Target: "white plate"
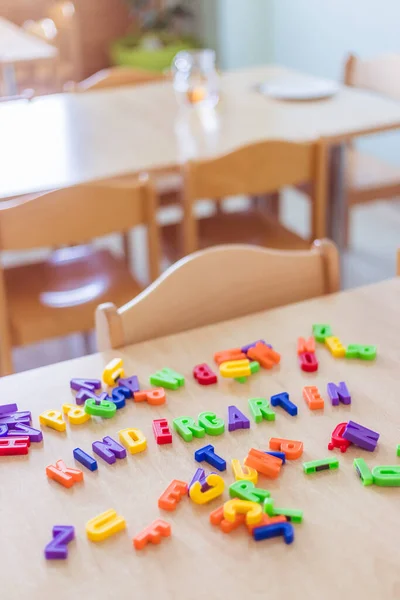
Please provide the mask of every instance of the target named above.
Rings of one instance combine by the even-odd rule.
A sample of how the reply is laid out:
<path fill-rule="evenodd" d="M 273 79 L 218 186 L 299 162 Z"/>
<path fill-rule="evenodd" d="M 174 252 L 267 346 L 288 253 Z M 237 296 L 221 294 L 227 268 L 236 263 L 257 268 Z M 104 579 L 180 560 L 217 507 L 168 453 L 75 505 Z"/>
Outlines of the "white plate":
<path fill-rule="evenodd" d="M 266 82 L 259 85 L 259 91 L 265 95 L 276 99 L 289 100 L 314 100 L 332 97 L 339 91 L 339 85 L 336 81 L 317 79 L 304 82 L 297 81 L 284 80 L 273 82 Z"/>

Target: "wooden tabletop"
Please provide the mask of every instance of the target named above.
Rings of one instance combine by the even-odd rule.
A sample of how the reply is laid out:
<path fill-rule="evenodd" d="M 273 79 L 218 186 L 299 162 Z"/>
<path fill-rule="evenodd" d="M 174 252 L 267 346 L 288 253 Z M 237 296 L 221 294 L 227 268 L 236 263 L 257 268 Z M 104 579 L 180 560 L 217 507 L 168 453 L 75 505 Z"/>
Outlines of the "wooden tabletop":
<path fill-rule="evenodd" d="M 399 598 L 397 521 L 400 489 L 362 485 L 352 465 L 355 457 L 363 457 L 369 466 L 400 464 L 396 454 L 399 435 L 400 412 L 398 384 L 398 309 L 400 301 L 400 279 L 374 285 L 133 346 L 118 352 L 99 354 L 0 379 L 1 402 L 17 402 L 21 410 L 31 409 L 36 428 L 39 414 L 46 409 L 61 409 L 62 403 L 73 402 L 68 380 L 74 377 L 98 378 L 107 362 L 118 354 L 124 358 L 127 375 L 137 374 L 144 389 L 151 374 L 168 365 L 186 376 L 185 388 L 167 392 L 167 404 L 158 407 L 130 402 L 111 420 L 94 419 L 80 427 L 68 425 L 65 434 L 44 427 L 44 445 L 33 445 L 27 457 L 0 457 L 0 529 L 2 533 L 1 572 L 3 597 L 26 597 L 37 600 L 52 594 L 61 600 L 79 597 L 85 592 L 97 600 L 126 597 L 132 593 L 136 598 L 189 599 L 212 598 L 255 598 L 268 591 L 268 596 L 277 600 L 380 598 L 387 600 Z M 233 482 L 230 459 L 243 459 L 251 447 L 267 450 L 271 436 L 304 441 L 304 453 L 300 460 L 289 461 L 276 481 L 259 476 L 259 487 L 269 489 L 277 505 L 304 510 L 304 522 L 295 526 L 295 542 L 289 547 L 280 539 L 255 543 L 244 528 L 227 536 L 209 523 L 209 513 L 228 499 L 228 492 L 208 505 L 198 506 L 185 497 L 172 514 L 158 509 L 157 499 L 174 478 L 189 482 L 197 467 L 193 451 L 210 443 L 229 465 L 223 476 L 227 487 Z M 174 432 L 172 445 L 157 446 L 152 433 L 152 420 L 164 417 L 170 422 L 181 415 L 196 418 L 201 411 L 213 411 L 227 420 L 227 406 L 233 404 L 249 416 L 248 398 L 265 397 L 284 391 L 299 408 L 299 416 L 291 417 L 277 407 L 275 422 L 252 423 L 250 429 L 186 443 Z M 100 458 L 98 472 L 84 472 L 84 481 L 69 490 L 46 478 L 45 467 L 60 458 L 73 468 L 72 451 L 76 446 L 90 452 L 92 442 L 108 435 L 118 439 L 117 431 L 129 427 L 139 428 L 147 438 L 148 450 L 108 466 Z M 192 367 L 205 361 L 212 365 L 213 352 L 250 343 L 262 336 L 282 354 L 281 367 L 255 374 L 245 385 L 220 379 L 216 386 L 202 387 L 192 379 Z M 319 372 L 307 375 L 299 369 L 296 353 L 297 336 L 309 336 L 314 322 L 329 322 L 343 343 L 378 344 L 378 356 L 375 363 L 332 358 L 327 349 L 318 345 Z M 381 434 L 376 452 L 370 453 L 350 446 L 346 454 L 326 450 L 334 426 L 351 419 Z M 86 539 L 85 522 L 109 509 L 114 509 L 127 520 L 127 530 L 97 544 Z M 46 562 L 42 554 L 54 525 L 75 525 L 76 541 L 70 544 L 68 561 Z M 172 537 L 139 552 L 132 547 L 132 538 L 158 517 L 172 524 Z M 326 384 L 345 380 L 352 396 L 352 405 L 333 407 L 327 399 Z M 301 463 L 334 455 L 340 462 L 340 469 L 305 476 Z M 325 400 L 325 410 L 311 412 L 302 399 L 302 387 L 316 384 Z"/>
<path fill-rule="evenodd" d="M 0 64 L 6 64 L 36 60 L 51 59 L 57 55 L 57 50 L 52 46 L 32 35 L 26 32 L 21 28 L 0 16 Z"/>
<path fill-rule="evenodd" d="M 160 167 L 174 167 L 191 157 L 206 157 L 219 154 L 251 142 L 268 139 L 316 139 L 321 136 L 341 140 L 372 131 L 400 127 L 400 104 L 364 91 L 343 87 L 335 97 L 326 100 L 309 102 L 282 102 L 265 97 L 255 89 L 257 83 L 282 77 L 296 78 L 306 82 L 310 76 L 271 66 L 234 71 L 222 75 L 222 98 L 216 113 L 184 114 L 180 111 L 170 82 L 76 94 L 60 94 L 37 99 L 31 102 L 11 102 L 0 106 L 0 161 L 1 167 L 0 198 L 38 191 Z"/>

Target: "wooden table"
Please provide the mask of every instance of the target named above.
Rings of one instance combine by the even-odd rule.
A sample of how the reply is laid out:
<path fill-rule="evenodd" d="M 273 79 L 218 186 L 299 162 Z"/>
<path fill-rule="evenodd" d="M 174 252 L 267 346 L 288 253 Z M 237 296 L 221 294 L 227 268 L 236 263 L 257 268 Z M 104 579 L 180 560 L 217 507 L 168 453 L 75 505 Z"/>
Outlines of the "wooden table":
<path fill-rule="evenodd" d="M 163 168 L 176 168 L 188 158 L 203 158 L 223 153 L 248 143 L 268 139 L 316 139 L 322 136 L 329 138 L 335 150 L 332 154 L 330 195 L 331 215 L 331 236 L 338 242 L 342 231 L 344 199 L 343 188 L 343 143 L 356 136 L 400 127 L 400 103 L 360 90 L 343 87 L 334 98 L 315 102 L 283 102 L 267 98 L 254 89 L 258 83 L 283 77 L 308 81 L 313 77 L 278 67 L 269 66 L 228 72 L 221 76 L 222 99 L 216 113 L 183 113 L 179 109 L 171 83 L 157 83 L 138 87 L 90 92 L 83 94 L 60 94 L 37 99 L 30 103 L 16 102 L 0 106 L 0 163 L 2 167 L 0 181 L 0 199 L 99 179 Z"/>
<path fill-rule="evenodd" d="M 58 53 L 57 49 L 36 37 L 26 32 L 21 28 L 5 19 L 0 17 L 0 67 L 2 67 L 5 95 L 10 96 L 17 95 L 15 75 L 15 63 L 39 62 L 53 60 L 57 57 Z"/>
<path fill-rule="evenodd" d="M 119 354 L 124 358 L 127 374 L 138 374 L 143 387 L 148 385 L 148 376 L 166 365 L 186 375 L 185 388 L 167 393 L 167 404 L 157 407 L 129 402 L 112 420 L 94 420 L 78 427 L 67 425 L 66 434 L 45 428 L 43 445 L 32 445 L 29 456 L 0 458 L 0 509 L 2 593 L 5 598 L 26 597 L 36 600 L 53 595 L 61 600 L 89 595 L 97 600 L 128 597 L 172 599 L 229 598 L 255 598 L 264 594 L 276 600 L 380 598 L 387 600 L 399 598 L 397 519 L 400 489 L 362 486 L 352 464 L 355 457 L 364 457 L 369 466 L 399 464 L 396 452 L 399 436 L 400 412 L 398 386 L 398 310 L 400 299 L 400 279 L 266 312 L 104 354 L 99 354 L 0 379 L 1 402 L 17 402 L 21 410 L 31 409 L 34 426 L 38 426 L 38 414 L 47 409 L 60 409 L 63 403 L 73 401 L 68 382 L 73 377 L 97 378 L 108 361 Z M 233 480 L 230 464 L 232 458 L 243 460 L 251 446 L 267 450 L 270 436 L 301 440 L 305 443 L 302 459 L 286 464 L 279 479 L 272 481 L 260 476 L 258 486 L 269 489 L 278 506 L 304 509 L 304 523 L 295 526 L 295 542 L 289 547 L 280 539 L 255 543 L 244 528 L 227 536 L 209 523 L 209 513 L 223 503 L 221 498 L 201 507 L 184 498 L 173 514 L 158 509 L 156 500 L 174 478 L 189 481 L 198 465 L 192 455 L 198 447 L 211 443 L 229 465 L 223 476 L 228 487 Z M 276 408 L 276 422 L 251 423 L 251 429 L 186 443 L 174 432 L 172 446 L 157 446 L 152 433 L 152 419 L 166 417 L 172 427 L 172 419 L 183 415 L 195 417 L 202 411 L 210 409 L 226 420 L 228 405 L 234 404 L 249 416 L 248 398 L 270 396 L 285 390 L 299 407 L 299 415 L 293 418 Z M 73 467 L 72 450 L 78 446 L 90 452 L 92 442 L 127 427 L 139 428 L 147 437 L 148 449 L 108 467 L 100 458 L 98 472 L 85 471 L 85 481 L 68 490 L 46 479 L 45 467 L 60 458 Z M 191 376 L 193 366 L 205 361 L 212 365 L 213 352 L 247 343 L 263 336 L 283 355 L 280 368 L 260 372 L 243 385 L 221 379 L 216 386 L 200 387 Z M 344 343 L 377 343 L 379 356 L 374 363 L 334 359 L 325 348 L 318 346 L 319 372 L 308 375 L 299 370 L 296 354 L 296 336 L 310 334 L 314 322 L 329 322 Z M 352 419 L 381 433 L 377 450 L 372 454 L 351 446 L 346 454 L 326 450 L 335 425 Z M 302 399 L 302 387 L 316 384 L 326 400 L 326 383 L 345 380 L 353 397 L 351 406 L 332 407 L 327 399 L 324 411 L 311 412 Z M 127 530 L 99 544 L 88 541 L 84 525 L 90 519 L 112 507 L 127 520 Z M 75 525 L 77 540 L 69 545 L 68 561 L 47 563 L 42 556 L 54 524 Z M 172 537 L 139 552 L 132 548 L 132 537 L 159 516 L 172 524 Z M 340 469 L 308 476 L 303 473 L 302 462 L 330 456 L 339 458 Z"/>

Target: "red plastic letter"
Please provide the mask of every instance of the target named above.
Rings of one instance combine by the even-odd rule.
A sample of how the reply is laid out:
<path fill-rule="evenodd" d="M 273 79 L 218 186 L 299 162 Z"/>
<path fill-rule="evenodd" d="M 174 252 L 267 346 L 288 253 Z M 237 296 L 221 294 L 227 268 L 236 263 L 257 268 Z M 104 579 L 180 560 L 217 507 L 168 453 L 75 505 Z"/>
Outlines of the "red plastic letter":
<path fill-rule="evenodd" d="M 350 441 L 342 437 L 345 430 L 347 426 L 347 423 L 341 423 L 336 426 L 333 432 L 331 437 L 331 441 L 328 445 L 328 450 L 332 450 L 335 448 L 339 448 L 342 453 L 346 452 L 351 443 Z"/>
<path fill-rule="evenodd" d="M 316 357 L 315 353 L 309 352 L 305 352 L 300 354 L 299 355 L 299 363 L 302 370 L 306 372 L 314 372 L 318 370 L 319 363 Z"/>
<path fill-rule="evenodd" d="M 194 378 L 198 381 L 199 384 L 204 385 L 209 385 L 217 383 L 217 377 L 216 375 L 207 364 L 203 363 L 203 364 L 198 365 L 194 368 L 193 373 Z"/>
<path fill-rule="evenodd" d="M 156 441 L 158 445 L 168 444 L 172 443 L 172 434 L 169 428 L 168 421 L 165 419 L 160 419 L 158 420 L 153 420 L 153 430 Z"/>
<path fill-rule="evenodd" d="M 30 440 L 29 436 L 22 436 L 18 437 L 14 437 L 10 438 L 6 437 L 0 438 L 0 456 L 19 455 L 24 455 L 28 454 L 29 450 L 28 449 L 30 445 Z"/>

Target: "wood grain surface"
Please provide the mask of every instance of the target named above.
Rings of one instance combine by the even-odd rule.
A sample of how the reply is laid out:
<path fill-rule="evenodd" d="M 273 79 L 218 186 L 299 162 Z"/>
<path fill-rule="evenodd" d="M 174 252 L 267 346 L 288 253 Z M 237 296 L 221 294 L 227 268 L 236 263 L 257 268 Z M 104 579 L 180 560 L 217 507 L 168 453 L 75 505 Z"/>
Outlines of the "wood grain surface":
<path fill-rule="evenodd" d="M 33 445 L 28 456 L 0 458 L 1 591 L 4 598 L 61 599 L 88 597 L 98 600 L 132 597 L 142 599 L 259 598 L 314 600 L 395 599 L 400 597 L 398 530 L 399 489 L 363 487 L 352 465 L 354 457 L 364 457 L 369 466 L 397 464 L 396 445 L 400 442 L 398 376 L 398 310 L 400 298 L 400 279 L 285 307 L 130 347 L 118 353 L 124 358 L 127 375 L 137 374 L 143 388 L 154 371 L 167 365 L 187 377 L 183 389 L 167 392 L 167 404 L 157 407 L 130 402 L 111 420 L 93 419 L 80 427 L 68 425 L 65 434 L 45 428 L 43 445 Z M 259 484 L 270 491 L 278 506 L 304 509 L 304 523 L 295 526 L 295 542 L 289 547 L 280 539 L 255 543 L 244 528 L 227 535 L 209 524 L 209 513 L 222 504 L 221 498 L 201 507 L 184 498 L 172 514 L 158 509 L 157 499 L 173 479 L 190 480 L 197 466 L 192 453 L 210 442 L 229 465 L 224 477 L 227 487 L 233 480 L 230 464 L 232 458 L 243 459 L 251 447 L 267 450 L 270 437 L 282 437 L 304 441 L 303 458 L 286 463 L 277 481 L 259 477 Z M 172 427 L 172 418 L 185 415 L 195 417 L 207 409 L 226 419 L 228 405 L 234 404 L 249 416 L 248 398 L 267 397 L 285 390 L 299 407 L 299 415 L 293 418 L 276 408 L 276 422 L 251 423 L 251 429 L 186 443 L 174 433 L 172 446 L 157 447 L 152 432 L 152 419 L 166 417 Z M 0 396 L 2 403 L 17 402 L 21 409 L 31 409 L 35 427 L 40 413 L 47 409 L 58 409 L 73 398 L 68 384 L 71 377 L 98 377 L 115 350 L 1 379 Z M 73 467 L 72 450 L 78 446 L 89 452 L 92 442 L 108 434 L 116 439 L 118 430 L 128 427 L 138 427 L 148 439 L 148 450 L 109 466 L 99 459 L 99 469 L 69 490 L 46 478 L 45 467 L 60 458 Z M 213 352 L 251 342 L 263 337 L 283 355 L 279 368 L 259 372 L 244 385 L 219 379 L 216 386 L 200 387 L 192 377 L 192 368 L 203 361 L 213 365 Z M 319 373 L 307 375 L 297 366 L 297 337 L 309 335 L 314 322 L 329 322 L 343 343 L 378 344 L 378 357 L 374 363 L 336 359 L 318 344 Z M 373 454 L 351 447 L 344 455 L 326 450 L 334 426 L 350 418 L 381 433 L 377 450 Z M 101 543 L 90 542 L 85 535 L 85 522 L 112 507 L 127 520 L 127 530 Z M 64 562 L 46 562 L 42 554 L 55 524 L 76 526 L 76 540 L 69 545 L 69 559 Z M 159 516 L 171 524 L 173 536 L 140 552 L 133 549 L 132 538 Z M 345 380 L 353 398 L 351 406 L 332 407 L 326 397 L 326 384 Z M 340 469 L 308 476 L 303 473 L 302 462 L 330 456 L 339 458 Z M 302 387 L 317 384 L 325 400 L 325 410 L 310 412 L 302 398 Z"/>

